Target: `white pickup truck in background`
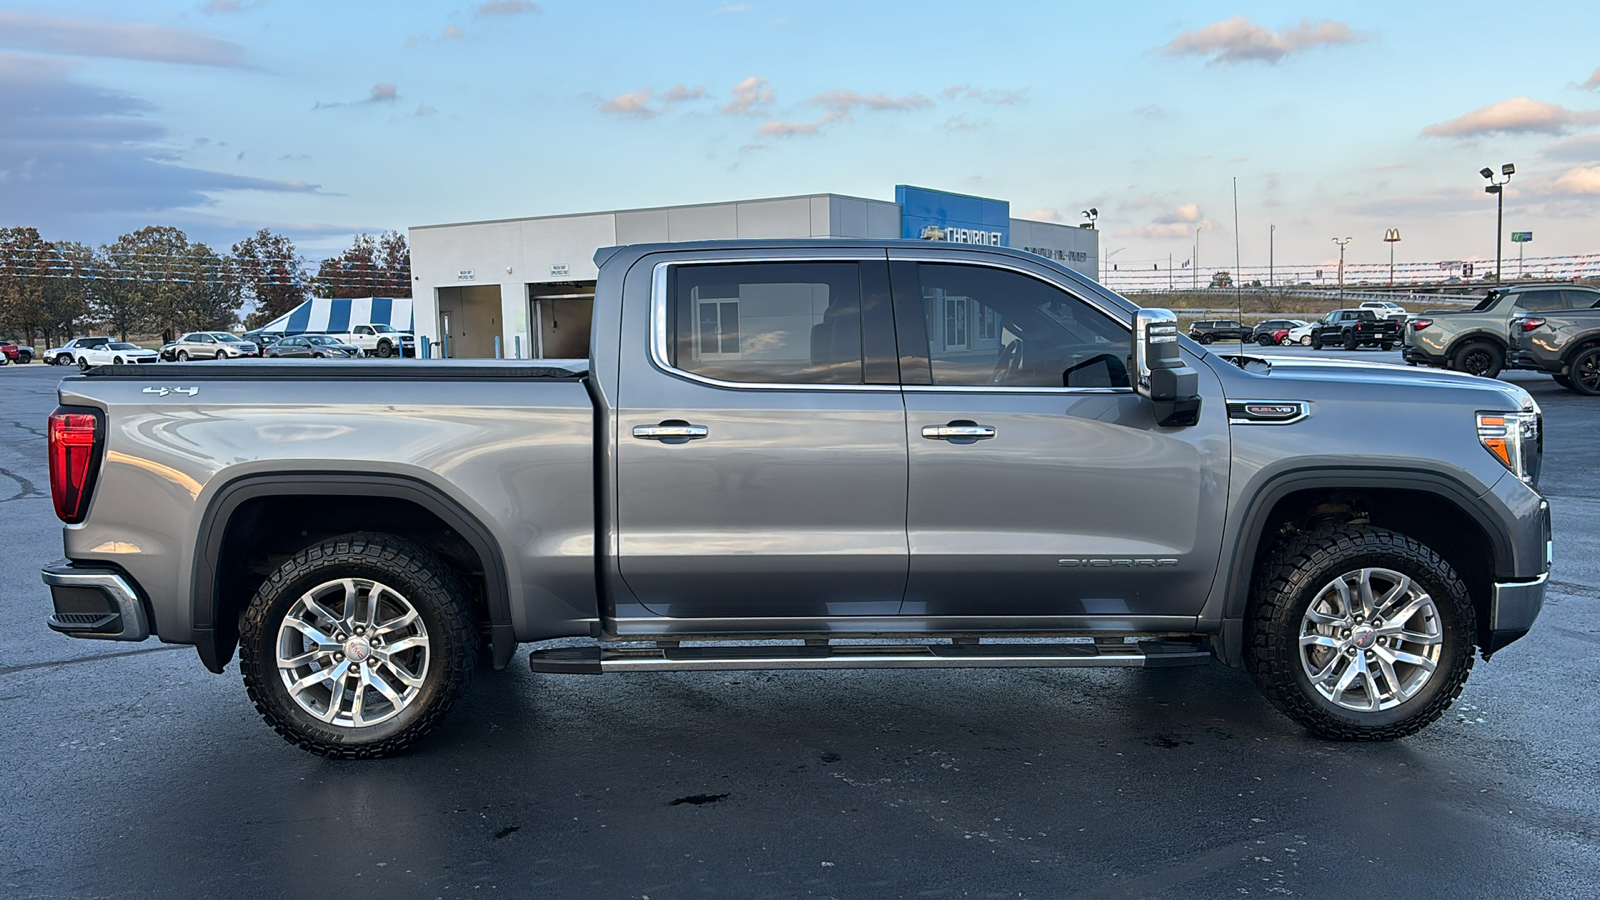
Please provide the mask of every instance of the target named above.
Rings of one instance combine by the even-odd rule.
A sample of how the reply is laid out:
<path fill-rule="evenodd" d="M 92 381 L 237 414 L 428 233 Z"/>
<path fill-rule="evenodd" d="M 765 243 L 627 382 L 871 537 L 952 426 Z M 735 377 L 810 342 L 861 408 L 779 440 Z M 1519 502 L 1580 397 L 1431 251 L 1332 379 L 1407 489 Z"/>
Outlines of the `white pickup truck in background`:
<path fill-rule="evenodd" d="M 385 358 L 397 355 L 404 356 L 417 356 L 415 336 L 409 332 L 402 332 L 386 324 L 364 324 L 353 326 L 349 332 L 330 333 L 330 335 L 346 343 L 360 348 L 366 356 Z"/>

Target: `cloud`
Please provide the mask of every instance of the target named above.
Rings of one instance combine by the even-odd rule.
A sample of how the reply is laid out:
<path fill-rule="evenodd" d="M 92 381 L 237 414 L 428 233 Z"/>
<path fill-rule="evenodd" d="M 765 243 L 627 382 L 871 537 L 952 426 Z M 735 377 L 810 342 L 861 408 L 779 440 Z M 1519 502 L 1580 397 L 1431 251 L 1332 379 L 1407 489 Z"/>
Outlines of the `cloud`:
<path fill-rule="evenodd" d="M 488 16 L 507 16 L 538 12 L 541 8 L 536 4 L 527 0 L 490 0 L 477 6 L 474 10 L 474 15 L 479 17 Z"/>
<path fill-rule="evenodd" d="M 965 114 L 959 114 L 945 120 L 941 127 L 948 131 L 969 131 L 981 129 L 984 123 L 976 122 L 968 120 Z"/>
<path fill-rule="evenodd" d="M 1575 126 L 1600 123 L 1600 111 L 1577 111 L 1524 97 L 1519 97 L 1502 101 L 1467 113 L 1455 119 L 1428 126 L 1422 130 L 1421 135 L 1435 137 L 1474 137 L 1497 133 L 1508 134 L 1542 133 L 1559 134 Z"/>
<path fill-rule="evenodd" d="M 1148 105 L 1139 107 L 1133 110 L 1134 115 L 1153 120 L 1163 120 L 1171 118 L 1171 113 L 1165 108 L 1155 104 Z"/>
<path fill-rule="evenodd" d="M 852 110 L 859 108 L 875 111 L 904 111 L 932 107 L 932 101 L 920 94 L 909 94 L 895 99 L 881 92 L 861 94 L 848 90 L 841 89 L 817 94 L 806 103 L 821 105 L 841 118 L 849 118 Z"/>
<path fill-rule="evenodd" d="M 242 176 L 179 165 L 166 128 L 150 117 L 156 107 L 139 97 L 78 82 L 76 64 L 45 58 L 0 53 L 0 207 L 3 224 L 27 225 L 87 238 L 134 217 L 145 218 L 167 211 L 213 204 L 211 192 L 249 190 L 296 193 L 321 193 L 317 185 Z"/>
<path fill-rule="evenodd" d="M 813 122 L 799 121 L 769 121 L 761 124 L 757 130 L 757 135 L 763 137 L 786 137 L 815 135 L 824 127 L 838 118 L 830 113 Z"/>
<path fill-rule="evenodd" d="M 1575 167 L 1564 172 L 1554 180 L 1548 193 L 1561 194 L 1600 195 L 1600 166 Z"/>
<path fill-rule="evenodd" d="M 1252 22 L 1248 16 L 1242 15 L 1210 24 L 1197 30 L 1183 32 L 1161 49 L 1166 55 L 1208 57 L 1211 64 L 1251 62 L 1278 63 L 1288 55 L 1308 48 L 1358 43 L 1372 39 L 1370 35 L 1353 31 L 1347 24 L 1328 20 L 1313 22 L 1307 20 L 1280 32 Z"/>
<path fill-rule="evenodd" d="M 431 106 L 424 104 L 420 104 L 412 115 L 414 118 L 421 118 L 430 117 L 437 114 L 438 110 Z"/>
<path fill-rule="evenodd" d="M 114 23 L 53 17 L 13 11 L 0 11 L 0 45 L 47 54 L 113 58 L 219 67 L 242 67 L 246 65 L 242 48 L 235 44 L 193 31 L 154 25 Z"/>
<path fill-rule="evenodd" d="M 722 113 L 729 115 L 759 115 L 764 113 L 764 109 L 774 101 L 774 92 L 765 87 L 769 79 L 750 76 L 733 86 L 734 99 L 722 107 Z"/>
<path fill-rule="evenodd" d="M 973 87 L 967 84 L 946 87 L 941 93 L 945 99 L 962 99 L 998 105 L 1013 105 L 1023 101 L 1027 92 L 1027 88 L 1015 90 L 986 90 Z"/>
<path fill-rule="evenodd" d="M 1208 230 L 1216 227 L 1216 222 L 1203 218 L 1198 204 L 1186 203 L 1155 217 L 1148 224 L 1117 230 L 1115 236 L 1122 237 L 1168 239 L 1192 236 L 1195 230 Z M 1140 201 L 1154 200 L 1149 194 Z M 1134 205 L 1150 205 L 1136 200 Z"/>
<path fill-rule="evenodd" d="M 385 103 L 392 103 L 400 98 L 395 83 L 377 83 L 371 88 L 369 96 L 365 99 L 357 101 L 317 102 L 311 109 L 315 110 L 361 106 Z"/>
<path fill-rule="evenodd" d="M 1597 68 L 1593 74 L 1584 82 L 1579 87 L 1586 90 L 1600 90 L 1600 68 Z"/>
<path fill-rule="evenodd" d="M 266 0 L 209 0 L 200 7 L 205 12 L 209 14 L 222 14 L 241 13 L 265 5 Z"/>
<path fill-rule="evenodd" d="M 1034 221 L 1059 223 L 1065 220 L 1062 215 L 1056 208 L 1047 207 L 1032 210 L 1023 214 L 1021 218 Z"/>
<path fill-rule="evenodd" d="M 1540 148 L 1541 154 L 1548 159 L 1567 160 L 1582 162 L 1600 162 L 1600 133 L 1589 133 L 1566 138 Z"/>
<path fill-rule="evenodd" d="M 682 84 L 678 84 L 659 96 L 659 103 L 654 89 L 647 87 L 631 92 L 623 93 L 602 102 L 599 107 L 602 112 L 644 119 L 660 115 L 669 105 L 705 97 L 704 87 L 689 88 Z"/>

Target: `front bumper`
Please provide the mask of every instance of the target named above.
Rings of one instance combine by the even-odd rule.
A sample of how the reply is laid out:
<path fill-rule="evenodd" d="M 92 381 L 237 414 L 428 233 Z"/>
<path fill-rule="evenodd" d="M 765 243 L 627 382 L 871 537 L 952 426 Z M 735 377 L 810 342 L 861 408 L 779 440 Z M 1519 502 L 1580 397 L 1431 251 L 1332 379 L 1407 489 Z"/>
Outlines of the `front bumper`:
<path fill-rule="evenodd" d="M 1492 587 L 1487 626 L 1480 635 L 1484 659 L 1527 634 L 1541 610 L 1553 557 L 1553 536 L 1548 502 L 1540 500 L 1538 515 L 1542 521 L 1543 557 L 1542 573 L 1533 579 L 1497 581 Z"/>
<path fill-rule="evenodd" d="M 71 637 L 124 641 L 143 641 L 150 636 L 149 620 L 135 584 L 126 574 L 112 567 L 74 564 L 65 561 L 45 567 L 41 572 L 42 580 L 51 589 L 53 612 L 47 621 L 48 628 Z"/>

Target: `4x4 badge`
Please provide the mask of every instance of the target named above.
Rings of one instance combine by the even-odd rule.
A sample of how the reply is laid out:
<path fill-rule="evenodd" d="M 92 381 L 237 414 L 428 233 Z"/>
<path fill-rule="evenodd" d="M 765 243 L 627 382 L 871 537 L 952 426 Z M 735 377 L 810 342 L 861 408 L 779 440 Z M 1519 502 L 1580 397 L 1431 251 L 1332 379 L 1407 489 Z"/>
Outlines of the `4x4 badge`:
<path fill-rule="evenodd" d="M 149 394 L 154 394 L 161 397 L 165 397 L 174 393 L 184 394 L 190 397 L 196 396 L 198 392 L 198 387 L 158 387 L 145 387 L 142 392 Z"/>

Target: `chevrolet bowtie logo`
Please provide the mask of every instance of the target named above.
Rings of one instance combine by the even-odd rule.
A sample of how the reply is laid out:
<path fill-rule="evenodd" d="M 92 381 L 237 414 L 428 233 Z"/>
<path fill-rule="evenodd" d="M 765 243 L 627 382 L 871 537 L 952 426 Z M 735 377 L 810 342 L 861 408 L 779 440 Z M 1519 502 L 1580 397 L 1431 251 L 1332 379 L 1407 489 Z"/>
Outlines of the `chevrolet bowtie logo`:
<path fill-rule="evenodd" d="M 184 394 L 190 397 L 194 397 L 198 392 L 198 387 L 147 387 L 143 389 L 143 393 L 156 395 L 160 397 L 166 397 L 171 394 Z"/>

